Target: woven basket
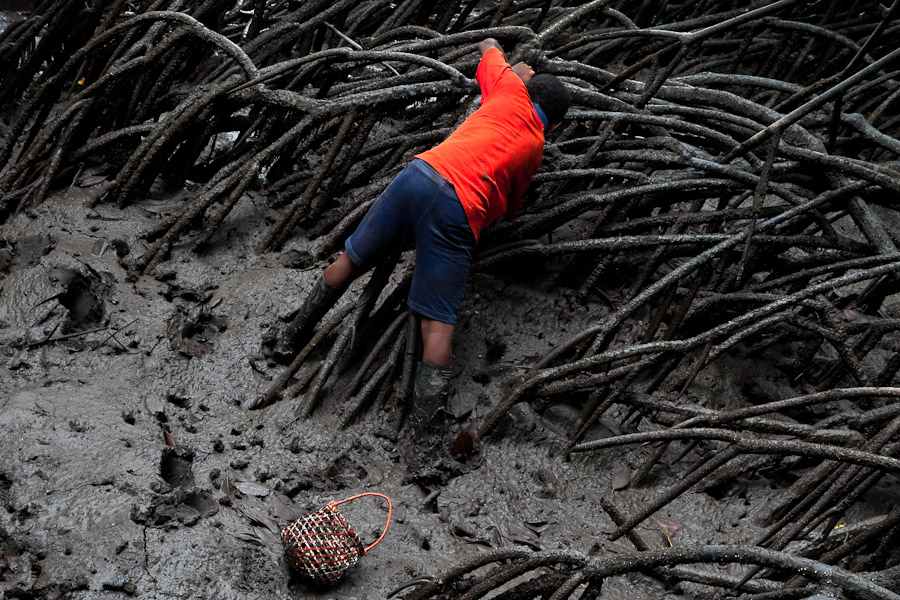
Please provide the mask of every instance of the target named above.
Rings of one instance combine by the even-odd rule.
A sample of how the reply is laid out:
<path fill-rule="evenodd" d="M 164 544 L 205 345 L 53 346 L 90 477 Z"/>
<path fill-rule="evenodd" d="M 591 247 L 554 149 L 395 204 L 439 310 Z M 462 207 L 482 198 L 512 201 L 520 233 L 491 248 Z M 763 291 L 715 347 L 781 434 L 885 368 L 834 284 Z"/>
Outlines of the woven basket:
<path fill-rule="evenodd" d="M 341 501 L 332 501 L 317 511 L 304 515 L 282 530 L 282 542 L 291 565 L 303 577 L 317 584 L 326 584 L 335 582 L 357 563 L 359 559 L 381 541 L 387 531 L 390 521 L 392 509 L 390 501 L 385 495 L 370 492 L 357 495 Z M 335 507 L 363 496 L 379 496 L 388 502 L 388 516 L 386 525 L 380 537 L 368 547 L 364 547 L 358 536 L 346 519 Z"/>

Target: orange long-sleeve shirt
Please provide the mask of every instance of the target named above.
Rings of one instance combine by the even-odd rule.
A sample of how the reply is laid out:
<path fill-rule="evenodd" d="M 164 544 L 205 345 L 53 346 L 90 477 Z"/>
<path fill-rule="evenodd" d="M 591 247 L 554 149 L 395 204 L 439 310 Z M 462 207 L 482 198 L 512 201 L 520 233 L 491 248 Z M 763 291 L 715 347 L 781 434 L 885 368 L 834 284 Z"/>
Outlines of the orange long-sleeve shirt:
<path fill-rule="evenodd" d="M 491 47 L 482 57 L 476 75 L 482 94 L 482 105 L 457 128 L 446 140 L 434 148 L 416 156 L 425 161 L 452 183 L 464 209 L 476 241 L 482 229 L 504 215 L 511 219 L 517 216 L 523 196 L 542 160 L 544 140 L 543 124 L 537 114 L 524 83 L 512 70 L 500 50 Z"/>

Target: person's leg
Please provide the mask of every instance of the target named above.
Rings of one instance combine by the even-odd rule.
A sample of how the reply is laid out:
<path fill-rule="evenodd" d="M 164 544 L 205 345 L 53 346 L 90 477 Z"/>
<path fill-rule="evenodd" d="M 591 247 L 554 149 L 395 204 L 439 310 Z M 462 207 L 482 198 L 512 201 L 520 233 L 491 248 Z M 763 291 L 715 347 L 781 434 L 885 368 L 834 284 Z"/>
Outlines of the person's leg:
<path fill-rule="evenodd" d="M 441 366 L 449 366 L 452 360 L 452 338 L 454 325 L 421 316 L 421 332 L 424 348 L 421 362 Z"/>
<path fill-rule="evenodd" d="M 349 285 L 362 271 L 353 262 L 348 253 L 344 252 L 339 256 L 337 260 L 324 270 L 323 277 L 326 283 L 338 289 L 343 289 Z"/>
<path fill-rule="evenodd" d="M 429 197 L 423 201 L 425 208 L 421 218 L 415 223 L 416 260 L 408 303 L 411 309 L 423 317 L 422 332 L 426 355 L 435 357 L 435 364 L 449 364 L 452 332 L 464 294 L 475 241 L 464 210 L 451 183 L 442 177 L 424 161 L 419 161 L 419 168 L 431 184 Z"/>
<path fill-rule="evenodd" d="M 453 324 L 444 323 L 421 315 L 421 331 L 424 347 L 422 360 L 417 366 L 415 375 L 413 404 L 410 418 L 419 451 L 418 463 L 419 468 L 439 460 L 443 449 L 440 447 L 447 424 L 445 410 L 449 387 Z"/>
<path fill-rule="evenodd" d="M 272 355 L 277 361 L 289 362 L 293 357 L 297 353 L 314 326 L 335 303 L 341 295 L 346 286 L 339 287 L 331 285 L 323 272 L 317 279 L 311 290 L 290 322 L 281 325 L 277 331 L 272 349 Z"/>
<path fill-rule="evenodd" d="M 276 335 L 272 353 L 277 360 L 290 360 L 305 342 L 318 322 L 337 301 L 352 281 L 392 251 L 406 243 L 410 238 L 414 216 L 409 209 L 410 197 L 415 195 L 417 188 L 416 170 L 407 167 L 394 180 L 371 207 L 356 230 L 345 242 L 345 252 L 324 270 L 290 323 L 282 326 L 280 332 Z"/>
<path fill-rule="evenodd" d="M 430 183 L 430 195 L 423 202 L 425 209 L 415 228 L 416 260 L 408 305 L 420 315 L 423 344 L 423 355 L 415 373 L 414 396 L 410 419 L 414 434 L 417 455 L 413 463 L 412 481 L 429 482 L 451 467 L 448 433 L 451 421 L 447 410 L 454 325 L 464 292 L 475 241 L 465 213 L 452 185 L 425 163 L 417 165 Z"/>

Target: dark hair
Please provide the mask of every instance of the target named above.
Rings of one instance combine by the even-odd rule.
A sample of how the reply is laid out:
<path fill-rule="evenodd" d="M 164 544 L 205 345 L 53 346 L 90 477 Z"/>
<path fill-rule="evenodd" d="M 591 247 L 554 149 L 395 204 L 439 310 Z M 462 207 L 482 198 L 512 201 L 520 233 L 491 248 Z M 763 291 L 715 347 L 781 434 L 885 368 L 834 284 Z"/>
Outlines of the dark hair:
<path fill-rule="evenodd" d="M 546 115 L 551 125 L 561 122 L 569 108 L 571 103 L 570 93 L 564 84 L 554 76 L 549 74 L 537 74 L 530 79 L 526 86 L 532 101 L 538 104 Z"/>

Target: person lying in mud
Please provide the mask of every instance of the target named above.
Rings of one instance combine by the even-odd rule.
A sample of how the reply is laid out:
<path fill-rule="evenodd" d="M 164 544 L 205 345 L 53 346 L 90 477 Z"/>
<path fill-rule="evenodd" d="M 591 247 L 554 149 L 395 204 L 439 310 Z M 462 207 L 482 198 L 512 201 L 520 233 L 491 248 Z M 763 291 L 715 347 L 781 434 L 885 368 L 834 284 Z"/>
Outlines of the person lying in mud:
<path fill-rule="evenodd" d="M 535 75 L 531 67 L 522 62 L 510 67 L 498 42 L 490 37 L 477 44 L 482 57 L 475 75 L 482 93 L 481 106 L 440 145 L 415 157 L 378 198 L 355 231 L 345 242 L 345 252 L 324 271 L 292 321 L 275 334 L 274 355 L 291 358 L 308 339 L 315 325 L 354 279 L 413 239 L 416 247 L 415 266 L 407 305 L 420 316 L 424 351 L 415 376 L 412 421 L 420 466 L 441 456 L 447 423 L 444 409 L 449 387 L 452 336 L 465 287 L 473 251 L 482 229 L 502 216 L 512 219 L 517 215 L 523 196 L 542 160 L 545 137 L 561 123 L 570 105 L 570 93 L 556 77 L 546 74 Z"/>

